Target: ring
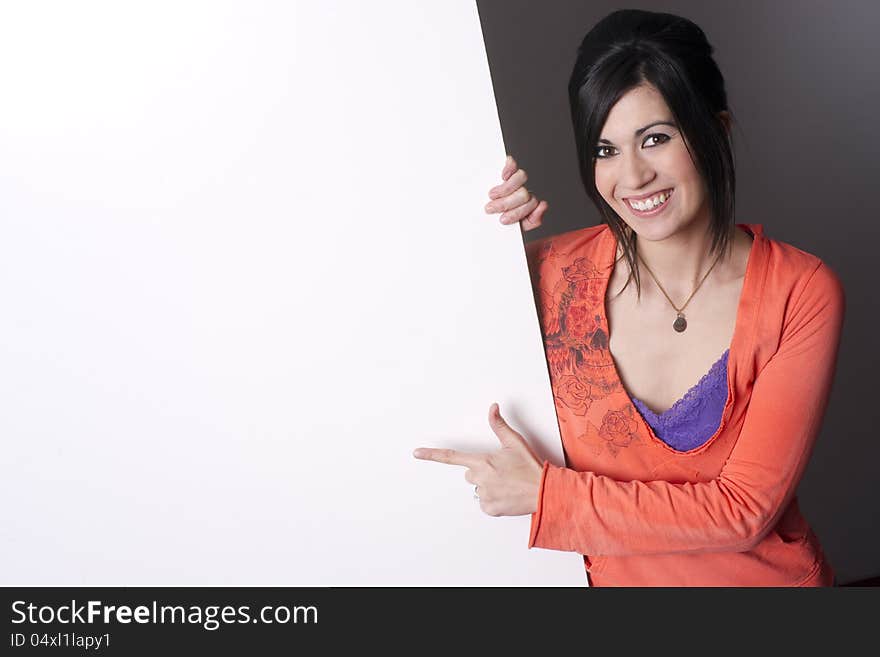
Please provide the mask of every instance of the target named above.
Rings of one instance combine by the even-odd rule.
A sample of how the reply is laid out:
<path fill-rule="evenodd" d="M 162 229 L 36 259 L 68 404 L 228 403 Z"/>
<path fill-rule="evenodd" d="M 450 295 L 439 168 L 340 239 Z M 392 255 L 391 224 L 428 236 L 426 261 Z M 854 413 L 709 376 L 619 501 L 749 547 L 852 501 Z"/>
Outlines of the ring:
<path fill-rule="evenodd" d="M 474 486 L 474 492 L 473 496 L 475 500 L 479 500 L 480 498 L 478 494 L 477 493 L 478 486 Z"/>

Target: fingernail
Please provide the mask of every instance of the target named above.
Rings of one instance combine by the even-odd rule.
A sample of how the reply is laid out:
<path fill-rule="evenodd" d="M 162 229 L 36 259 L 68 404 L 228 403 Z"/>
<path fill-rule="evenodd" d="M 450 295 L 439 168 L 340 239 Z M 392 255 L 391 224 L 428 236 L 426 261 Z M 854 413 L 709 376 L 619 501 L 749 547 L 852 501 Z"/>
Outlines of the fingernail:
<path fill-rule="evenodd" d="M 495 211 L 495 207 L 491 204 L 487 204 L 485 207 L 486 212 L 490 213 L 494 213 Z"/>

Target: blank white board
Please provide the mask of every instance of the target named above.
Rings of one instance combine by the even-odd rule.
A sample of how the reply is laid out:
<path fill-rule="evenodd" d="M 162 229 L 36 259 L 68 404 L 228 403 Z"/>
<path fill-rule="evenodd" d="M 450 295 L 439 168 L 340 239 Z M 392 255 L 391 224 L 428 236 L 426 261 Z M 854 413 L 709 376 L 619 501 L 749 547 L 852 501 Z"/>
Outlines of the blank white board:
<path fill-rule="evenodd" d="M 0 313 L 0 437 L 2 441 L 1 583 L 11 585 L 585 585 L 581 556 L 527 548 L 529 517 L 495 518 L 482 514 L 461 468 L 415 460 L 412 448 L 431 445 L 486 452 L 498 446 L 486 418 L 492 401 L 543 457 L 562 464 L 561 447 L 520 231 L 482 213 L 488 188 L 498 182 L 504 151 L 476 8 L 473 2 L 239 2 L 19 2 L 0 7 Z"/>

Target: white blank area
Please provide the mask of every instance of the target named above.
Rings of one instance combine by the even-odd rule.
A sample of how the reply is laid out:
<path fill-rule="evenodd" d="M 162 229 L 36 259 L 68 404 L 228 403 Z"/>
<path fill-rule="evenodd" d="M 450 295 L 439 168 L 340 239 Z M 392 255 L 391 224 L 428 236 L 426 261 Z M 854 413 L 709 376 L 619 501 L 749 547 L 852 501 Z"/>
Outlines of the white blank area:
<path fill-rule="evenodd" d="M 482 212 L 488 188 L 498 182 L 504 151 L 476 9 L 472 2 L 12 2 L 0 8 L 0 311 L 0 438 L 2 442 L 0 583 L 10 585 L 585 585 L 581 556 L 527 548 L 529 517 L 495 518 L 482 514 L 461 468 L 415 460 L 410 453 L 419 445 L 482 451 L 498 447 L 486 417 L 493 400 L 543 456 L 562 464 L 561 447 L 519 227 L 502 225 Z"/>

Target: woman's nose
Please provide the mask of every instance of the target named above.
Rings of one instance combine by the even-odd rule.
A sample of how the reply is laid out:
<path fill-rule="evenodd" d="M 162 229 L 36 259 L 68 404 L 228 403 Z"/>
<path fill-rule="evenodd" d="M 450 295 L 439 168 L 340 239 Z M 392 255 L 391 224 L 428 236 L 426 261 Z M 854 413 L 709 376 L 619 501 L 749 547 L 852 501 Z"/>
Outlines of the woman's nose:
<path fill-rule="evenodd" d="M 648 161 L 636 155 L 623 156 L 621 176 L 619 184 L 627 189 L 636 191 L 642 188 L 652 181 L 656 174 L 654 170 Z"/>

